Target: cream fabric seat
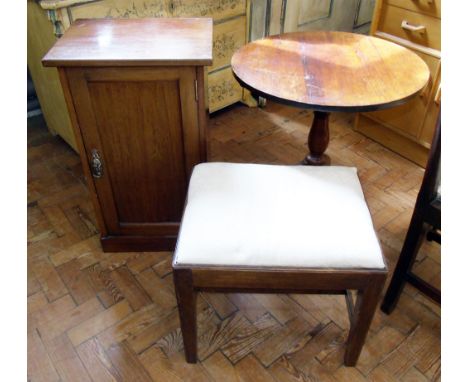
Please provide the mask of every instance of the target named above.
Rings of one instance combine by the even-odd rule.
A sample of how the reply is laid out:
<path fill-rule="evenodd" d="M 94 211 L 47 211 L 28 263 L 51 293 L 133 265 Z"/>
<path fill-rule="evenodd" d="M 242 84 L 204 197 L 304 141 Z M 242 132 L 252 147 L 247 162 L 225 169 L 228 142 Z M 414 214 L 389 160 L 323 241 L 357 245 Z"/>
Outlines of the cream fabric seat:
<path fill-rule="evenodd" d="M 222 163 L 204 163 L 195 166 L 190 182 L 186 207 L 179 236 L 174 263 L 178 265 L 201 265 L 251 267 L 363 268 L 374 269 L 384 269 L 385 265 L 378 240 L 374 231 L 371 218 L 355 168 L 334 166 L 313 167 L 309 166 L 288 166 Z"/>

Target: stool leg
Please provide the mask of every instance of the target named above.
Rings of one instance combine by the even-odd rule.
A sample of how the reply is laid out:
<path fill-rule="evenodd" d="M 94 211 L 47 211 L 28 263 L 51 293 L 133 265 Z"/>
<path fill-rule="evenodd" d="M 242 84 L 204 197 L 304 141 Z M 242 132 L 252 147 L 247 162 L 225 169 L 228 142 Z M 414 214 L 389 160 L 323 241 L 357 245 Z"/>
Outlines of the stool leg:
<path fill-rule="evenodd" d="M 376 278 L 375 281 L 369 283 L 368 287 L 362 291 L 358 291 L 358 294 L 351 322 L 351 325 L 345 353 L 344 362 L 346 366 L 355 366 L 359 357 L 363 346 L 373 317 L 375 313 L 384 284 L 386 276 L 386 274 L 382 274 L 383 277 Z"/>
<path fill-rule="evenodd" d="M 180 322 L 186 360 L 189 363 L 197 363 L 197 332 L 196 309 L 196 299 L 197 295 L 193 287 L 192 274 L 190 269 L 174 269 L 173 275 L 179 313 Z"/>

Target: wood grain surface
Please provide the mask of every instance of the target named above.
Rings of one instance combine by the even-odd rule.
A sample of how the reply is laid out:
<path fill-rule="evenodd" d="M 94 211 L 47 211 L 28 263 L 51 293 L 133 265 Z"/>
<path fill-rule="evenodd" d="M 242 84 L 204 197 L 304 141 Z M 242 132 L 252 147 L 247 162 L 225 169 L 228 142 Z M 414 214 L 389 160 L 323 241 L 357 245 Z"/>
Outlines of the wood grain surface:
<path fill-rule="evenodd" d="M 138 380 L 203 382 L 226 381 L 252 382 L 307 381 L 359 382 L 364 381 L 440 381 L 440 308 L 409 285 L 405 287 L 402 298 L 390 317 L 377 310 L 357 367 L 343 367 L 343 357 L 349 324 L 344 297 L 315 295 L 201 294 L 198 300 L 198 319 L 199 363 L 187 366 L 184 358 L 171 270 L 172 252 L 118 253 L 102 253 L 96 232 L 96 220 L 78 156 L 64 141 L 49 134 L 39 116 L 28 125 L 28 266 L 27 275 L 28 313 L 28 377 L 29 381 L 131 381 Z M 379 239 L 391 272 L 404 240 L 424 170 L 362 135 L 352 130 L 353 115 L 332 113 L 330 117 L 330 143 L 328 152 L 334 164 L 357 167 Z M 295 164 L 304 157 L 312 112 L 270 103 L 264 108 L 251 109 L 240 105 L 217 114 L 209 120 L 209 161 Z M 414 272 L 440 287 L 440 245 L 426 242 L 416 260 Z"/>
<path fill-rule="evenodd" d="M 422 59 L 407 49 L 390 42 L 373 37 L 343 32 L 320 31 L 318 32 L 297 32 L 274 36 L 253 42 L 243 47 L 235 53 L 232 59 L 232 67 L 235 75 L 244 86 L 268 98 L 291 105 L 323 111 L 372 111 L 396 106 L 403 103 L 420 92 L 429 80 L 429 69 Z"/>
<path fill-rule="evenodd" d="M 43 59 L 42 63 L 46 66 L 140 66 L 167 65 L 212 65 L 212 19 L 206 18 L 145 18 L 143 19 L 89 19 L 77 20 L 65 33 L 50 50 Z"/>

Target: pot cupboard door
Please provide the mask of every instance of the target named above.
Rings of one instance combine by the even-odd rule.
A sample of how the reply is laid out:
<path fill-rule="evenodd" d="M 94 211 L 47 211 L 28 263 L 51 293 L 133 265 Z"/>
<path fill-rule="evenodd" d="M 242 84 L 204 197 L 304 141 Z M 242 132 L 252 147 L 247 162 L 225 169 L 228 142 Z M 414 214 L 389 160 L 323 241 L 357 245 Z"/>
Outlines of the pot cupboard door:
<path fill-rule="evenodd" d="M 195 85 L 195 69 L 187 67 L 157 68 L 72 68 L 66 69 L 75 109 L 101 210 L 109 235 L 131 235 L 137 233 L 147 235 L 173 235 L 177 232 L 183 209 L 189 177 L 193 166 L 200 161 L 197 109 Z"/>

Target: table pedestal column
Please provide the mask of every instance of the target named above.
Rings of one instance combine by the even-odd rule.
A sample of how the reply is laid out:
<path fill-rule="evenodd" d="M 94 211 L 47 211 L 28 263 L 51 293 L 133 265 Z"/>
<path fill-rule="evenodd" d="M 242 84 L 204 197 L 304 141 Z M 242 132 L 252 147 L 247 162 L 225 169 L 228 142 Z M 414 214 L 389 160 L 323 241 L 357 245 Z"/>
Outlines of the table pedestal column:
<path fill-rule="evenodd" d="M 308 145 L 310 153 L 306 156 L 302 163 L 305 165 L 330 165 L 330 158 L 324 153 L 328 146 L 329 140 L 329 114 L 331 113 L 326 112 L 314 111 L 314 119 L 308 137 Z"/>

